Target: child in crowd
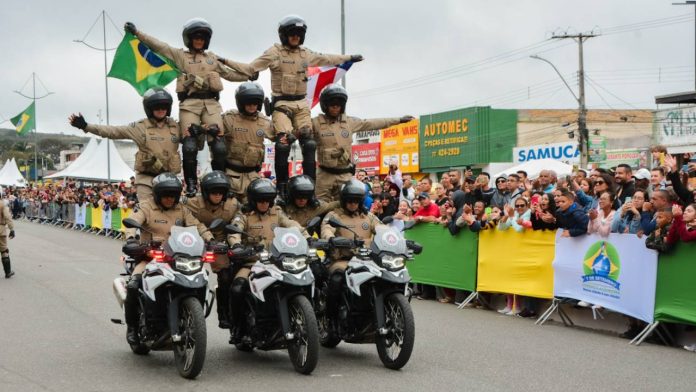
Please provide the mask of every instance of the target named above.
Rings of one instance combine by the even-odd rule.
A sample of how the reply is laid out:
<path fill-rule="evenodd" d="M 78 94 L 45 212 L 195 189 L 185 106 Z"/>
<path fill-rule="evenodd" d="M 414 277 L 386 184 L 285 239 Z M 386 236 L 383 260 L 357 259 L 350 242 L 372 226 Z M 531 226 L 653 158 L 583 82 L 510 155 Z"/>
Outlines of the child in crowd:
<path fill-rule="evenodd" d="M 682 211 L 681 206 L 675 204 L 672 208 L 672 211 L 674 218 L 666 239 L 667 244 L 672 245 L 679 241 L 687 242 L 696 241 L 696 204 L 690 204 Z"/>
<path fill-rule="evenodd" d="M 575 194 L 566 190 L 560 193 L 555 199 L 557 208 L 556 219 L 559 228 L 564 229 L 561 235 L 563 237 L 576 237 L 587 233 L 589 218 L 587 214 L 582 211 L 575 202 Z"/>
<path fill-rule="evenodd" d="M 673 217 L 672 211 L 669 209 L 664 209 L 656 212 L 656 221 L 657 227 L 646 239 L 646 246 L 647 248 L 656 250 L 660 252 L 667 252 L 671 247 L 671 245 L 667 243 L 666 239 L 669 232 Z"/>

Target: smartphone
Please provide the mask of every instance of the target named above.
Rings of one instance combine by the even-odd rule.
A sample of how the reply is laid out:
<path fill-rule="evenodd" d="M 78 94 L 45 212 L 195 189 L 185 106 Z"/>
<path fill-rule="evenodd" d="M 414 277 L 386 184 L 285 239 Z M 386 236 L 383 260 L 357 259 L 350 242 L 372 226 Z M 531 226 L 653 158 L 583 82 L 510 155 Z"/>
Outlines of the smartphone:
<path fill-rule="evenodd" d="M 665 162 L 664 164 L 665 157 L 665 153 L 661 152 L 660 154 L 659 152 L 659 162 L 660 166 L 664 166 Z"/>
<path fill-rule="evenodd" d="M 536 194 L 531 197 L 531 205 L 536 205 L 538 204 L 540 199 L 540 195 Z"/>
<path fill-rule="evenodd" d="M 492 208 L 490 207 L 486 207 L 484 211 L 486 215 L 490 215 L 492 212 Z"/>
<path fill-rule="evenodd" d="M 681 169 L 682 172 L 684 173 L 688 173 L 689 169 L 688 164 L 684 164 Z"/>
<path fill-rule="evenodd" d="M 628 203 L 632 201 L 632 197 L 626 197 L 624 204 Z"/>

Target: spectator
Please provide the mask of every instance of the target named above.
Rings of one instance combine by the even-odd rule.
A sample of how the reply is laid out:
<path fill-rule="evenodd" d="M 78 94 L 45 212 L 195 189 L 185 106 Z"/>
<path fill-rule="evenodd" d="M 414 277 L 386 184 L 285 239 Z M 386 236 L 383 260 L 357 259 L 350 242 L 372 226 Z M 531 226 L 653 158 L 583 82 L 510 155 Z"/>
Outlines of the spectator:
<path fill-rule="evenodd" d="M 440 184 L 444 187 L 446 193 L 449 194 L 453 189 L 453 187 L 450 181 L 450 179 L 449 172 L 444 172 L 443 174 L 442 172 Z"/>
<path fill-rule="evenodd" d="M 460 189 L 462 184 L 461 181 L 461 175 L 460 171 L 456 169 L 453 169 L 449 171 L 450 182 L 452 186 L 453 191 L 455 191 Z"/>
<path fill-rule="evenodd" d="M 502 209 L 505 209 L 505 207 L 509 202 L 509 194 L 507 190 L 507 179 L 503 174 L 496 179 L 495 183 L 496 187 L 494 191 L 492 192 L 490 200 L 488 204 L 492 206 L 496 206 Z"/>
<path fill-rule="evenodd" d="M 635 190 L 641 190 L 645 191 L 649 189 L 651 181 L 651 172 L 644 168 L 641 168 L 633 174 L 633 178 L 635 181 Z"/>
<path fill-rule="evenodd" d="M 529 208 L 529 203 L 527 199 L 521 197 L 515 202 L 514 207 L 508 204 L 505 208 L 505 215 L 500 220 L 498 227 L 499 230 L 506 230 L 511 227 L 518 232 L 522 232 L 526 228 L 531 228 L 532 226 L 530 219 L 531 211 Z"/>
<path fill-rule="evenodd" d="M 422 193 L 424 192 L 429 194 L 432 190 L 432 181 L 429 176 L 425 176 L 419 181 L 418 192 L 415 193 L 417 194 Z"/>
<path fill-rule="evenodd" d="M 667 150 L 665 146 L 661 145 L 652 146 L 650 150 L 652 158 L 652 166 L 656 167 L 665 166 L 665 158 L 667 154 Z"/>
<path fill-rule="evenodd" d="M 646 246 L 647 248 L 656 250 L 660 252 L 666 252 L 670 250 L 672 246 L 667 242 L 667 238 L 673 219 L 673 214 L 671 209 L 663 209 L 656 212 L 656 228 L 646 239 Z"/>
<path fill-rule="evenodd" d="M 400 200 L 407 200 L 410 204 L 415 198 L 415 190 L 413 186 L 412 177 L 410 174 L 405 174 L 402 176 L 403 180 L 403 186 L 400 193 Z"/>
<path fill-rule="evenodd" d="M 508 175 L 506 185 L 508 194 L 507 198 L 509 198 L 509 204 L 514 206 L 515 201 L 522 196 L 524 189 L 520 189 L 520 177 L 515 173 Z"/>
<path fill-rule="evenodd" d="M 411 204 L 411 214 L 412 220 L 415 220 L 415 214 L 420 210 L 421 206 L 420 200 L 416 199 L 415 198 Z"/>
<path fill-rule="evenodd" d="M 467 204 L 472 207 L 477 200 L 474 192 L 476 179 L 477 178 L 471 177 L 466 177 L 462 186 L 461 190 L 464 192 L 465 196 L 464 204 Z"/>
<path fill-rule="evenodd" d="M 393 196 L 389 193 L 382 194 L 382 215 L 378 216 L 380 220 L 384 218 L 389 216 L 393 216 L 398 210 L 398 199 Z"/>
<path fill-rule="evenodd" d="M 417 222 L 433 222 L 437 221 L 440 216 L 440 210 L 438 206 L 430 200 L 429 193 L 423 192 L 418 195 L 418 198 L 417 198 L 421 205 L 419 210 L 414 214 L 414 220 Z"/>
<path fill-rule="evenodd" d="M 657 190 L 663 190 L 667 188 L 667 183 L 665 177 L 665 170 L 661 167 L 657 167 L 652 169 L 651 168 L 650 177 L 650 185 L 648 189 L 649 194 Z"/>
<path fill-rule="evenodd" d="M 615 211 L 612 206 L 614 201 L 615 196 L 609 191 L 604 191 L 599 196 L 599 209 L 590 209 L 589 214 L 588 233 L 597 233 L 606 238 L 611 232 L 612 224 L 614 218 Z"/>
<path fill-rule="evenodd" d="M 375 201 L 377 196 L 379 195 L 380 199 L 383 192 L 382 184 L 380 182 L 374 183 L 373 181 L 372 190 L 372 196 L 373 202 Z"/>
<path fill-rule="evenodd" d="M 446 190 L 442 183 L 437 183 L 434 185 L 435 193 L 435 198 L 434 202 L 439 206 L 442 206 L 449 201 L 449 198 L 447 194 L 446 195 Z"/>
<path fill-rule="evenodd" d="M 556 208 L 554 198 L 547 193 L 534 195 L 533 198 L 538 195 L 539 199 L 536 204 L 533 199 L 531 203 L 533 210 L 530 216 L 533 230 L 556 230 L 558 226 L 556 222 L 555 213 Z"/>
<path fill-rule="evenodd" d="M 556 172 L 552 170 L 541 170 L 538 179 L 537 178 L 538 184 L 538 189 L 534 189 L 545 193 L 550 193 L 554 190 L 556 186 L 557 176 Z"/>
<path fill-rule="evenodd" d="M 646 200 L 645 197 L 646 192 L 642 190 L 636 190 L 632 198 L 622 205 L 620 209 L 616 211 L 612 225 L 611 232 L 618 233 L 637 234 L 641 229 L 640 225 L 642 208 Z"/>
<path fill-rule="evenodd" d="M 683 204 L 686 205 L 694 203 L 694 192 L 690 192 L 686 186 L 685 186 L 680 177 L 680 172 L 677 167 L 677 161 L 673 156 L 667 155 L 664 159 L 665 164 L 669 171 L 667 178 L 671 183 L 674 191 Z M 696 173 L 696 159 L 687 164 L 690 172 Z"/>
<path fill-rule="evenodd" d="M 604 192 L 608 191 L 614 194 L 615 182 L 611 175 L 607 173 L 599 173 L 593 183 L 593 195 L 587 195 L 579 189 L 575 192 L 577 196 L 577 201 L 580 206 L 582 206 L 584 211 L 589 212 L 589 210 L 598 208 L 598 204 L 599 195 Z M 620 207 L 617 201 L 615 201 L 614 208 L 616 209 Z"/>
<path fill-rule="evenodd" d="M 556 205 L 557 209 L 556 214 L 556 220 L 559 228 L 564 230 L 561 235 L 563 237 L 576 237 L 587 233 L 589 218 L 575 202 L 575 194 L 567 190 L 562 192 L 556 200 Z"/>
<path fill-rule="evenodd" d="M 400 200 L 398 210 L 394 215 L 394 219 L 404 222 L 413 220 L 412 215 L 411 205 L 409 204 L 407 200 Z"/>
<path fill-rule="evenodd" d="M 681 206 L 675 204 L 672 208 L 672 213 L 674 218 L 666 238 L 666 243 L 669 245 L 674 245 L 677 241 L 688 242 L 696 241 L 696 204 L 692 203 L 682 210 Z"/>
<path fill-rule="evenodd" d="M 490 176 L 487 172 L 482 172 L 477 178 L 474 187 L 474 195 L 477 200 L 481 200 L 487 205 L 489 205 L 495 189 L 493 189 L 489 186 L 490 180 Z"/>
<path fill-rule="evenodd" d="M 641 215 L 641 231 L 648 236 L 656 227 L 656 222 L 655 211 L 666 209 L 671 207 L 671 197 L 668 190 L 659 190 L 654 192 L 650 198 L 650 202 L 644 203 Z"/>
<path fill-rule="evenodd" d="M 632 197 L 635 190 L 635 183 L 632 178 L 632 170 L 630 166 L 626 164 L 619 164 L 614 175 L 616 184 L 618 184 L 618 188 L 616 192 L 616 198 L 620 204 L 624 204 L 626 197 Z"/>

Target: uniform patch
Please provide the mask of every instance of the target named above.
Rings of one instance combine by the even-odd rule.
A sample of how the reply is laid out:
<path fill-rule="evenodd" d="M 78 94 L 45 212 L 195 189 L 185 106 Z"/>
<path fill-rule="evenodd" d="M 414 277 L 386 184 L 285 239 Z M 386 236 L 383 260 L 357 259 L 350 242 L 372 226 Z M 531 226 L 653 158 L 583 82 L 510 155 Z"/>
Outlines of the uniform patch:
<path fill-rule="evenodd" d="M 178 226 L 183 226 L 183 221 L 181 219 L 177 219 L 175 222 L 175 225 Z"/>
<path fill-rule="evenodd" d="M 361 225 L 362 229 L 364 230 L 368 230 L 370 226 L 369 225 L 367 222 L 363 222 Z"/>
<path fill-rule="evenodd" d="M 259 138 L 260 137 L 264 136 L 264 133 L 263 129 L 258 129 L 260 130 L 257 130 L 256 134 Z"/>
<path fill-rule="evenodd" d="M 154 219 L 154 223 L 163 224 L 169 223 L 168 222 L 168 220 L 156 219 Z"/>
<path fill-rule="evenodd" d="M 177 136 L 173 135 L 171 137 L 171 142 L 176 144 L 179 143 L 179 138 Z"/>
<path fill-rule="evenodd" d="M 341 132 L 341 136 L 344 138 L 348 138 L 350 135 L 350 133 L 346 130 L 342 130 Z"/>
<path fill-rule="evenodd" d="M 211 58 L 207 58 L 206 62 L 210 65 L 212 65 L 214 62 L 215 61 Z"/>

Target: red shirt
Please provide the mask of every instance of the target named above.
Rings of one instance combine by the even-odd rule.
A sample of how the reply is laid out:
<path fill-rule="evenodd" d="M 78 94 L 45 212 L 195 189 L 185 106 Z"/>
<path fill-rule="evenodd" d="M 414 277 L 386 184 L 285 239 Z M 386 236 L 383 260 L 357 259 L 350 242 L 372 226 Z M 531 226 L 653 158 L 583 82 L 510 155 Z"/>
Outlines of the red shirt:
<path fill-rule="evenodd" d="M 422 216 L 427 216 L 440 217 L 440 210 L 439 206 L 435 203 L 431 201 L 430 205 L 427 207 L 422 206 L 414 215 L 415 217 Z"/>

